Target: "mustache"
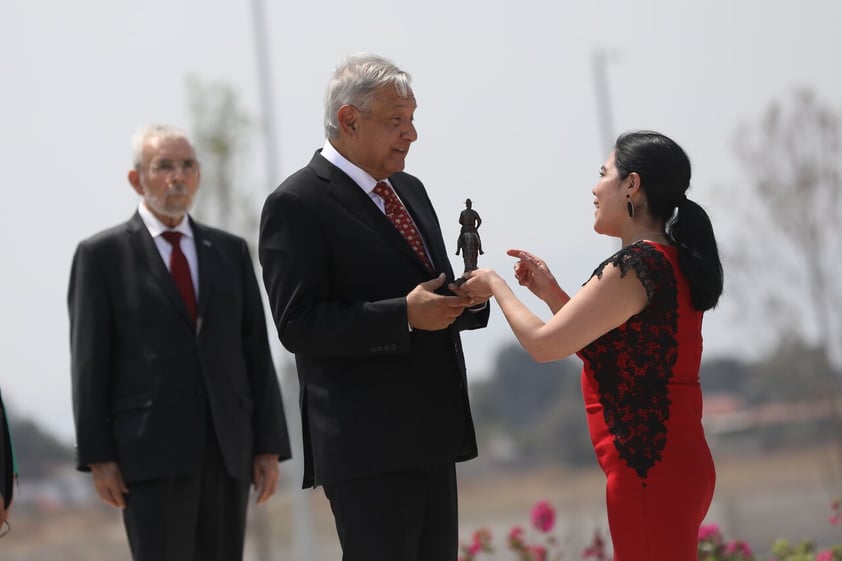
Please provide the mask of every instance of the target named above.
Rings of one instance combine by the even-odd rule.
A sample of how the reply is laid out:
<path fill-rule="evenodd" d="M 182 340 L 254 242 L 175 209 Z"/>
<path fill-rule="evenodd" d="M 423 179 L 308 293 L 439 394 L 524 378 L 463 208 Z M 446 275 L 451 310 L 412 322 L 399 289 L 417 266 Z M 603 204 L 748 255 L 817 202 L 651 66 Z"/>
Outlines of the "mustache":
<path fill-rule="evenodd" d="M 169 193 L 174 194 L 184 195 L 189 194 L 188 188 L 185 184 L 181 183 L 171 184 L 168 190 Z"/>

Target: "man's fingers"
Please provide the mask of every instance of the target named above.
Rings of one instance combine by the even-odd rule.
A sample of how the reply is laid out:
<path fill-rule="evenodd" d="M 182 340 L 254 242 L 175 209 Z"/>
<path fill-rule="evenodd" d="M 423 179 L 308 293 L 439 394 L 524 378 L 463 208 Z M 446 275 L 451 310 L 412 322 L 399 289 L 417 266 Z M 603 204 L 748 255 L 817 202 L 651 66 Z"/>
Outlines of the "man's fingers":
<path fill-rule="evenodd" d="M 125 503 L 123 495 L 120 490 L 107 485 L 103 485 L 97 488 L 97 492 L 102 501 L 111 506 L 121 509 L 125 507 Z"/>
<path fill-rule="evenodd" d="M 274 472 L 262 473 L 260 477 L 254 481 L 257 494 L 257 504 L 260 505 L 269 500 L 276 493 L 279 476 L 279 472 L 275 471 Z"/>
<path fill-rule="evenodd" d="M 446 279 L 446 275 L 444 273 L 440 273 L 436 278 L 424 282 L 420 284 L 423 288 L 432 291 L 434 291 L 439 288 L 443 285 Z"/>
<path fill-rule="evenodd" d="M 257 496 L 256 501 L 258 505 L 265 503 L 270 498 L 276 493 L 280 472 L 278 466 L 278 459 L 277 455 L 267 454 L 256 456 L 253 465 L 253 479 L 255 490 Z"/>
<path fill-rule="evenodd" d="M 93 480 L 95 489 L 99 497 L 107 504 L 121 509 L 125 507 L 125 500 L 124 496 L 129 490 L 122 476 L 121 470 L 116 462 L 104 462 L 91 465 Z"/>
<path fill-rule="evenodd" d="M 278 480 L 277 475 L 274 477 L 267 477 L 263 479 L 263 484 L 259 490 L 259 494 L 257 500 L 257 505 L 263 504 L 271 498 L 275 493 L 277 489 L 277 482 Z"/>

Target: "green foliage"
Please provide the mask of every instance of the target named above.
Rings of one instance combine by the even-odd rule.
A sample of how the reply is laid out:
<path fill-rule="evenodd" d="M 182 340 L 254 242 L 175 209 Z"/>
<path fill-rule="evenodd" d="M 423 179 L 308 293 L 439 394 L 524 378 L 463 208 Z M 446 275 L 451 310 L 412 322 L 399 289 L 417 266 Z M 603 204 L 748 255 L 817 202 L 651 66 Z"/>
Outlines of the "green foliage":
<path fill-rule="evenodd" d="M 771 551 L 772 555 L 779 561 L 814 561 L 815 557 L 815 547 L 813 543 L 808 541 L 803 541 L 793 545 L 788 539 L 778 539 L 772 546 Z"/>

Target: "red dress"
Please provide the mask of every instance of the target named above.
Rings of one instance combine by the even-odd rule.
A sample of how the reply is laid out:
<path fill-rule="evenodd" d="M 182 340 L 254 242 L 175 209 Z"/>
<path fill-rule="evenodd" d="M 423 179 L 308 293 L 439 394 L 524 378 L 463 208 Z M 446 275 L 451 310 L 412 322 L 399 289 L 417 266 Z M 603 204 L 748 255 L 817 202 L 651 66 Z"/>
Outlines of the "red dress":
<path fill-rule="evenodd" d="M 702 313 L 692 307 L 688 282 L 679 269 L 677 250 L 673 247 L 649 242 L 638 242 L 618 251 L 592 273 L 600 278 L 605 265 L 616 265 L 623 274 L 635 273 L 647 291 L 649 305 L 625 323 L 586 346 L 578 354 L 583 361 L 582 386 L 590 434 L 598 461 L 606 475 L 607 513 L 616 561 L 696 561 L 698 532 L 712 499 L 715 480 L 714 463 L 701 425 L 702 403 L 699 373 L 702 344 Z"/>

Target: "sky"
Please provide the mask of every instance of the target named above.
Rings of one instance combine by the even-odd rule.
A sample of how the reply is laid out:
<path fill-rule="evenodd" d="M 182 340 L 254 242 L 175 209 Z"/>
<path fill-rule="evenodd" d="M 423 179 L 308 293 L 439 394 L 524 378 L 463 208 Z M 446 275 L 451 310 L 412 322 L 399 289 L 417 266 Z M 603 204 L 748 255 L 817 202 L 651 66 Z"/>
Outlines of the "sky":
<path fill-rule="evenodd" d="M 419 136 L 408 157 L 406 170 L 424 181 L 454 254 L 459 213 L 468 197 L 483 218 L 481 266 L 511 272 L 507 248 L 527 249 L 546 259 L 562 286 L 574 293 L 598 263 L 619 247 L 617 241 L 594 234 L 591 190 L 611 146 L 602 133 L 592 61 L 595 53 L 605 53 L 612 136 L 629 129 L 655 129 L 670 136 L 686 149 L 694 166 L 690 196 L 708 209 L 726 257 L 744 224 L 740 215 L 748 178 L 735 155 L 733 134 L 741 124 L 755 122 L 771 102 L 786 100 L 796 88 L 812 88 L 820 100 L 842 111 L 842 74 L 838 70 L 842 4 L 834 0 L 677 2 L 670 0 L 605 0 L 588 2 L 439 0 L 411 3 L 324 0 L 319 2 L 268 2 L 262 23 L 267 31 L 278 148 L 273 161 L 278 177 L 268 177 L 260 137 L 256 135 L 236 183 L 252 198 L 256 215 L 266 195 L 285 177 L 306 164 L 323 141 L 322 98 L 331 72 L 344 56 L 364 50 L 386 56 L 411 73 L 418 104 L 415 120 Z M 0 282 L 2 358 L 0 387 L 11 410 L 33 418 L 64 441 L 73 442 L 66 293 L 72 254 L 80 240 L 130 217 L 139 201 L 125 178 L 131 162 L 130 137 L 142 124 L 163 121 L 191 130 L 186 77 L 232 85 L 248 113 L 261 117 L 252 2 L 215 0 L 75 0 L 5 0 L 0 8 L 0 125 L 0 166 L 3 176 L 0 228 L 6 256 Z M 727 281 L 724 300 L 705 320 L 705 358 L 731 355 L 750 358 L 766 352 L 774 342 L 758 318 L 746 317 Z M 515 342 L 498 311 L 487 329 L 463 334 L 470 380 L 491 374 L 498 347 Z M 526 304 L 546 318 L 543 305 L 521 288 Z M 461 257 L 451 256 L 455 270 L 462 267 Z"/>

